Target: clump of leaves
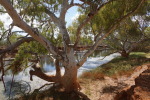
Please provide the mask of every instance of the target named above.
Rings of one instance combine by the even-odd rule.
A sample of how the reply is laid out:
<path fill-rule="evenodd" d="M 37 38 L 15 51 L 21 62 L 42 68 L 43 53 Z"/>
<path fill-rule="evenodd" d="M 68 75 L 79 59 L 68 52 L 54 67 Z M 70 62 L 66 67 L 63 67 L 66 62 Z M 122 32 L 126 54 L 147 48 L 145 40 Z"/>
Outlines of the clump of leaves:
<path fill-rule="evenodd" d="M 30 60 L 37 60 L 38 55 L 42 54 L 46 54 L 47 52 L 47 51 L 43 46 L 39 44 L 40 45 L 36 45 L 39 43 L 35 42 L 30 42 L 32 43 L 27 44 L 29 43 L 25 43 L 21 45 L 18 49 L 18 51 L 16 55 L 15 56 L 14 62 L 13 60 L 10 64 L 10 66 L 5 70 L 9 70 L 9 69 L 11 70 L 13 74 L 17 74 L 22 71 L 26 68 L 30 66 L 29 65 Z"/>

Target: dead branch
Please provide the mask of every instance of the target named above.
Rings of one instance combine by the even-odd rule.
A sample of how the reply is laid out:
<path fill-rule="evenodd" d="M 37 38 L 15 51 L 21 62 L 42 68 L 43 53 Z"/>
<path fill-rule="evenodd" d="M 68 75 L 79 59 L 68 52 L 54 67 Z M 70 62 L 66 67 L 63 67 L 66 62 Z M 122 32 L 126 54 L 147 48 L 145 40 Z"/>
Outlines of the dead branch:
<path fill-rule="evenodd" d="M 33 78 L 32 76 L 34 75 L 46 81 L 50 82 L 54 82 L 59 83 L 59 79 L 60 80 L 58 77 L 51 75 L 46 75 L 45 72 L 44 74 L 40 68 L 36 67 L 35 63 L 32 67 L 34 70 L 30 70 L 29 74 L 30 72 L 30 79 L 32 82 Z"/>

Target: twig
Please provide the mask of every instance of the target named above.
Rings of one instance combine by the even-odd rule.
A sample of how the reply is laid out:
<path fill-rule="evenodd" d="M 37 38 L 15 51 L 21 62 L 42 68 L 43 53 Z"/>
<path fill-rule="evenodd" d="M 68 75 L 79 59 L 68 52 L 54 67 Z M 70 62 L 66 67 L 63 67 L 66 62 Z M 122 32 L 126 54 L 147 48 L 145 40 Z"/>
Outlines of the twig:
<path fill-rule="evenodd" d="M 3 83 L 5 91 L 6 93 L 6 88 L 3 76 L 5 75 L 4 70 L 4 69 L 3 56 L 6 54 L 2 54 L 0 58 L 1 66 L 0 72 L 1 70 L 2 72 L 2 74 L 1 79 Z"/>
<path fill-rule="evenodd" d="M 45 84 L 39 88 L 34 90 L 33 93 L 37 93 L 38 92 L 47 85 L 51 85 L 56 83 L 48 83 L 50 84 L 47 83 Z"/>
<path fill-rule="evenodd" d="M 10 88 L 9 95 L 9 100 L 10 98 L 11 92 L 13 84 L 14 78 L 14 73 L 13 75 Z"/>
<path fill-rule="evenodd" d="M 47 85 L 51 85 L 56 83 L 48 83 L 50 84 L 47 83 L 45 84 L 38 89 L 38 91 L 45 87 Z"/>

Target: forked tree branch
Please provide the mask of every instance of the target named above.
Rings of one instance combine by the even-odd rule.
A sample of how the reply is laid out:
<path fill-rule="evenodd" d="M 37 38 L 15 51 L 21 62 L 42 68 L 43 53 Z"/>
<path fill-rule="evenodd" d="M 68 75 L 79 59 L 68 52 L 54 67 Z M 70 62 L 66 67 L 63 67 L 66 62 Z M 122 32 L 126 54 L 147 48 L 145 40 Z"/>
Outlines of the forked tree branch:
<path fill-rule="evenodd" d="M 110 28 L 106 34 L 97 40 L 94 44 L 83 56 L 79 63 L 77 65 L 79 69 L 84 63 L 89 55 L 90 55 L 95 51 L 98 46 L 98 44 L 99 46 L 101 42 L 102 44 L 102 40 L 110 35 L 116 28 L 120 23 L 128 17 L 130 16 L 138 10 L 136 9 L 139 9 L 144 2 L 146 0 L 141 0 L 141 1 L 137 6 L 137 7 L 127 14 L 121 18 L 117 20 L 117 22 Z M 101 34 L 100 32 L 99 34 Z"/>
<path fill-rule="evenodd" d="M 41 43 L 48 51 L 52 53 L 55 57 L 58 56 L 58 49 L 47 39 L 41 35 L 38 33 L 40 32 L 38 32 L 33 28 L 27 24 L 27 23 L 22 20 L 14 8 L 10 3 L 9 0 L 0 0 L 0 4 L 4 7 L 12 19 L 14 23 L 14 24 L 22 29 L 27 33 L 31 35 L 34 39 Z"/>
<path fill-rule="evenodd" d="M 62 0 L 61 9 L 59 20 L 60 18 L 60 20 L 65 22 L 65 17 L 66 13 L 69 8 L 68 0 Z"/>
<path fill-rule="evenodd" d="M 30 70 L 29 74 L 30 72 L 30 78 L 31 82 L 33 79 L 33 75 L 34 75 L 44 80 L 49 82 L 53 82 L 60 83 L 59 79 L 60 80 L 58 77 L 52 75 L 48 75 L 42 72 L 43 71 L 39 68 L 35 66 L 37 65 L 33 65 L 32 68 L 35 70 Z"/>
<path fill-rule="evenodd" d="M 59 24 L 59 20 L 55 15 L 55 14 L 51 12 L 51 11 L 47 9 L 48 8 L 43 5 L 45 8 L 45 13 L 49 15 L 54 23 L 57 25 Z"/>
<path fill-rule="evenodd" d="M 81 32 L 81 31 L 86 24 L 90 21 L 91 21 L 91 20 L 98 12 L 99 11 L 106 5 L 110 3 L 111 2 L 113 2 L 113 0 L 111 0 L 103 4 L 97 8 L 96 7 L 95 11 L 92 10 L 88 15 L 84 21 L 78 26 L 76 34 L 76 38 L 74 46 L 75 49 L 78 44 L 80 40 Z M 79 0 L 86 3 L 90 5 L 92 5 L 99 6 L 97 5 L 92 3 L 92 2 L 85 0 Z"/>
<path fill-rule="evenodd" d="M 53 13 L 49 10 L 46 8 L 45 9 L 47 10 L 45 10 L 47 14 L 51 17 L 53 22 L 59 27 L 60 32 L 62 35 L 64 46 L 66 52 L 69 52 L 70 49 L 69 44 L 71 43 L 69 35 L 66 27 L 65 16 L 67 12 L 67 11 L 69 8 L 68 0 L 63 0 L 61 5 L 61 9 L 59 18 L 54 15 L 54 13 Z"/>
<path fill-rule="evenodd" d="M 150 38 L 145 38 L 147 39 L 143 39 L 137 42 L 131 43 L 131 45 L 129 49 L 130 50 L 127 50 L 128 53 L 132 51 L 136 48 L 137 48 L 140 43 L 143 43 L 147 41 L 150 41 Z"/>

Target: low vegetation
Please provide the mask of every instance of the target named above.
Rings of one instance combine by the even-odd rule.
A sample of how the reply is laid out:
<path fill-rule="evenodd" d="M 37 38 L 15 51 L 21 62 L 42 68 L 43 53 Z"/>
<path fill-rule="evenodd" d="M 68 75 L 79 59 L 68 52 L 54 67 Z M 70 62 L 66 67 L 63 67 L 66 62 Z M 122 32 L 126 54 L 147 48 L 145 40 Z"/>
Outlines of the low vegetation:
<path fill-rule="evenodd" d="M 103 79 L 105 75 L 106 76 L 112 77 L 114 78 L 118 76 L 119 74 L 119 76 L 124 75 L 131 75 L 131 74 L 136 67 L 140 65 L 145 64 L 150 62 L 150 53 L 138 52 L 134 52 L 130 54 L 128 58 L 120 57 L 115 58 L 111 61 L 108 63 L 98 67 L 95 69 L 88 72 L 83 73 L 81 76 L 81 78 L 97 79 Z"/>

